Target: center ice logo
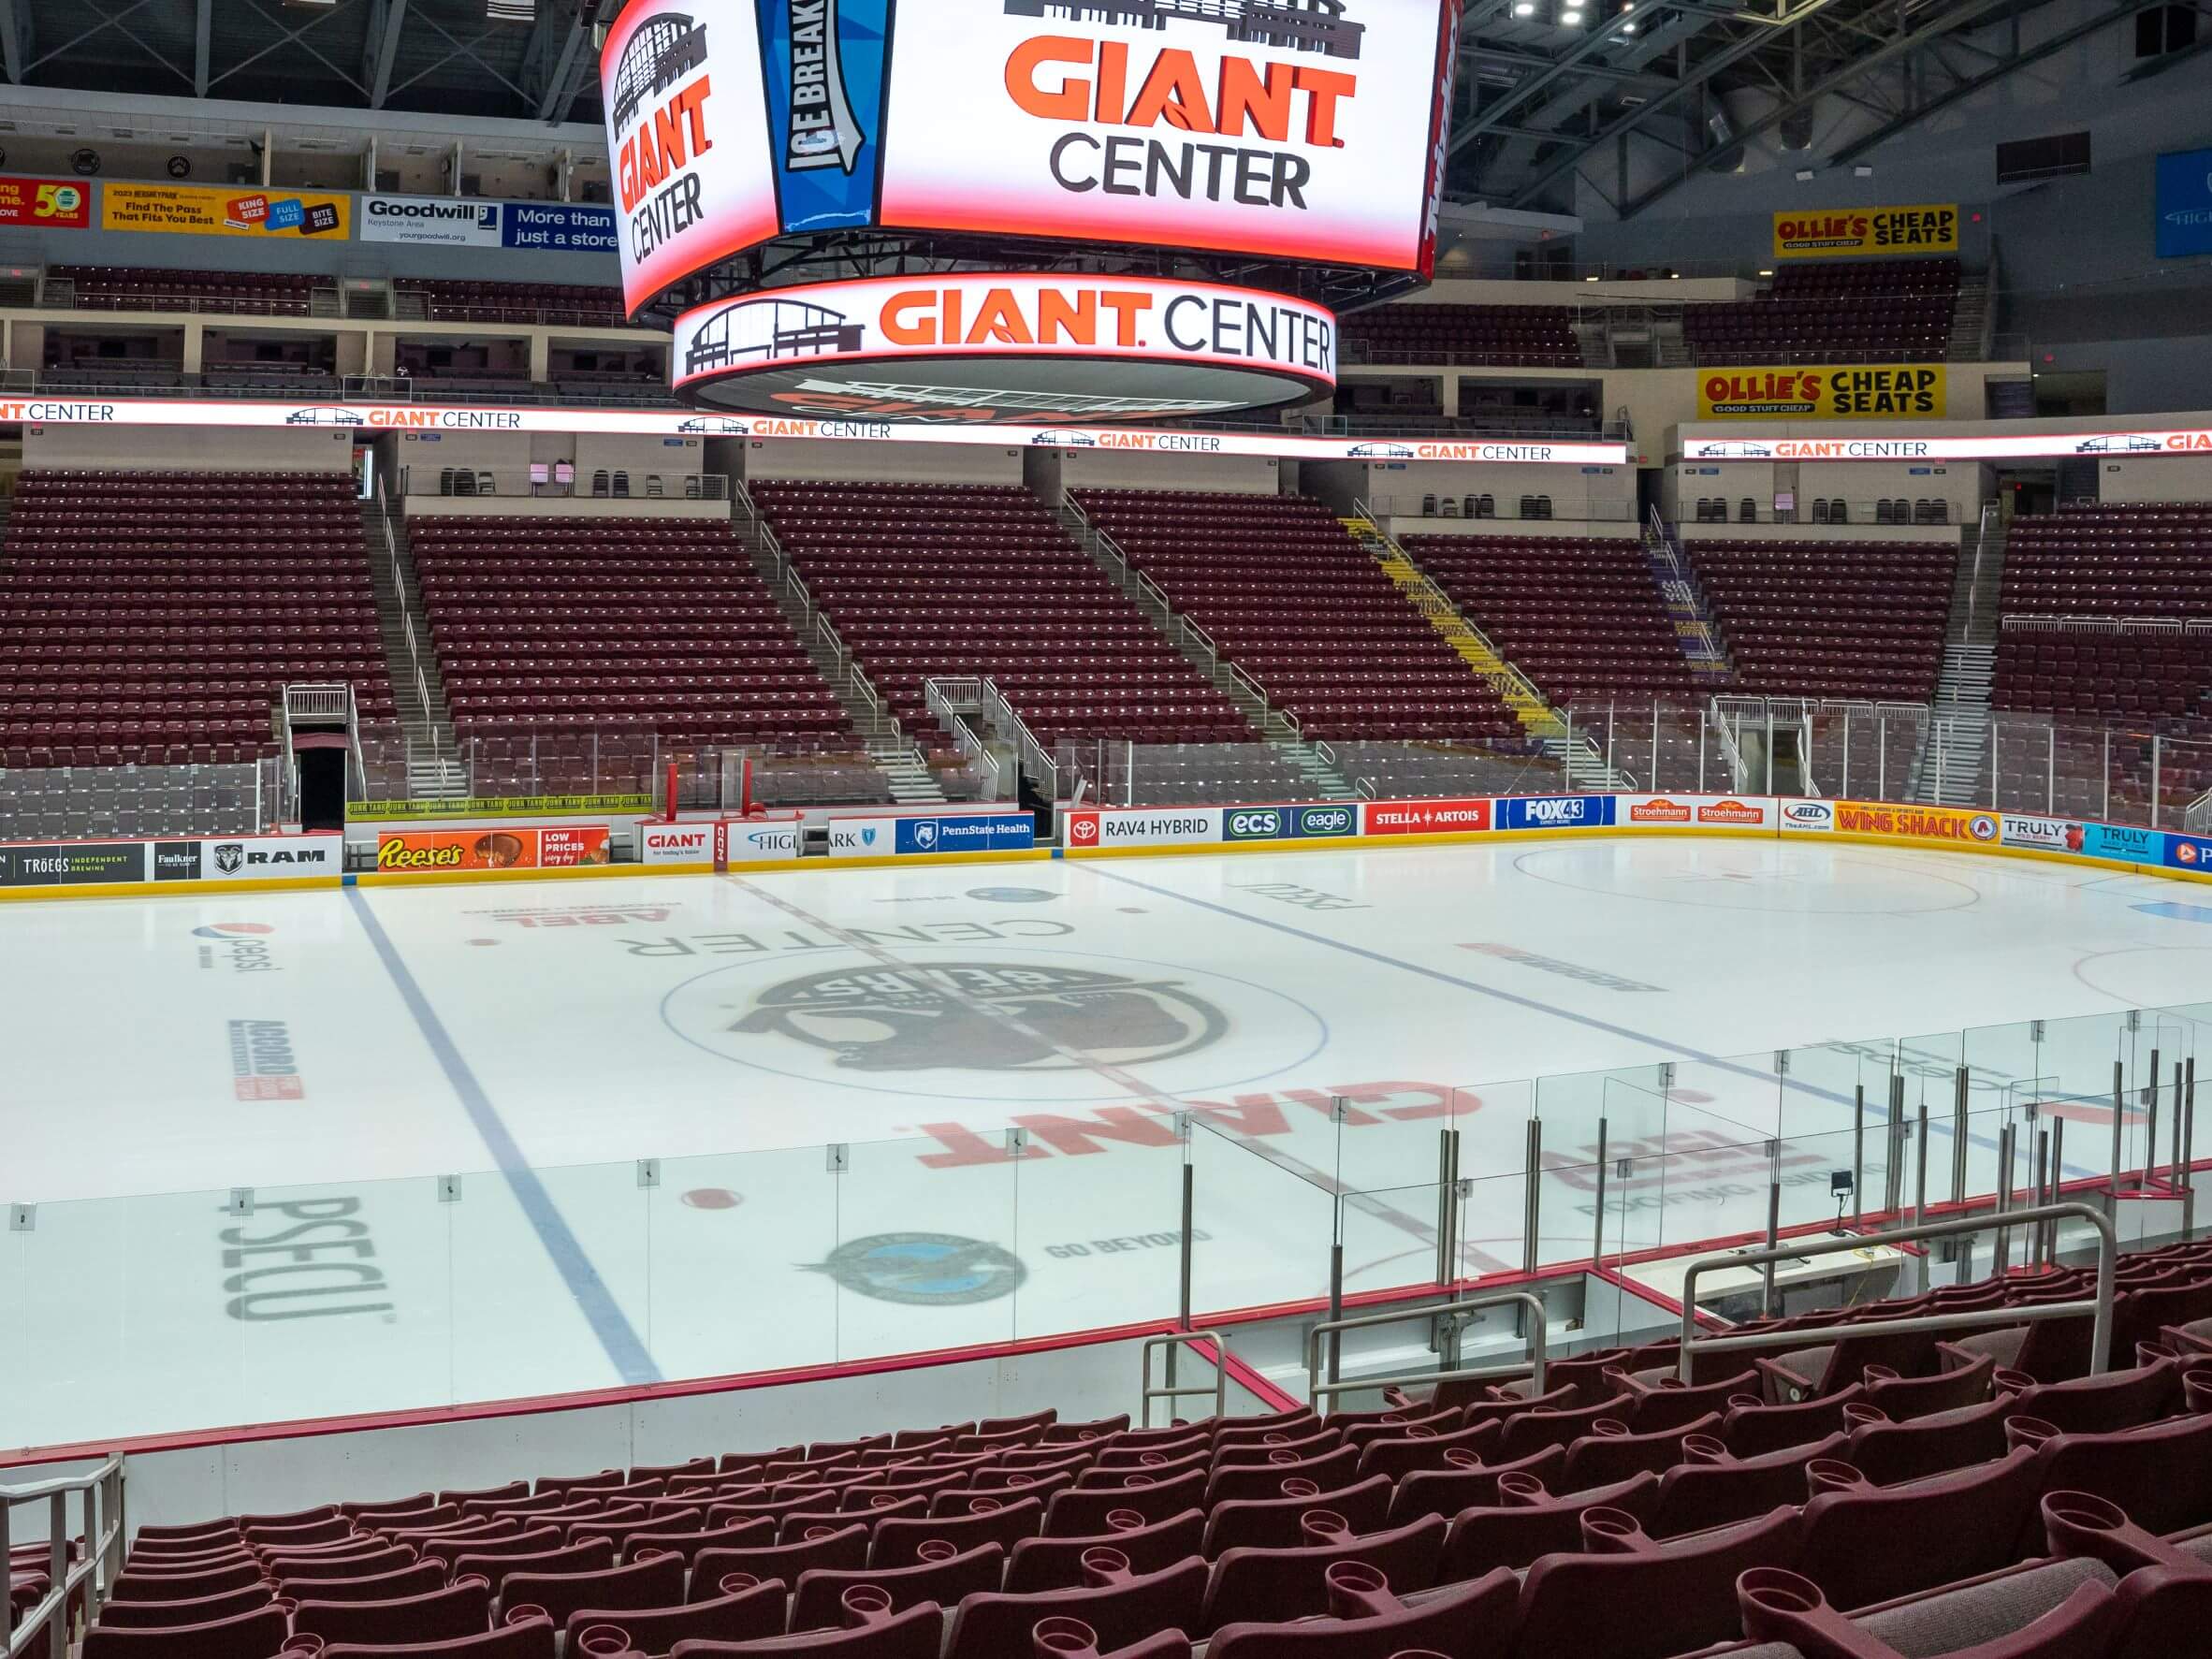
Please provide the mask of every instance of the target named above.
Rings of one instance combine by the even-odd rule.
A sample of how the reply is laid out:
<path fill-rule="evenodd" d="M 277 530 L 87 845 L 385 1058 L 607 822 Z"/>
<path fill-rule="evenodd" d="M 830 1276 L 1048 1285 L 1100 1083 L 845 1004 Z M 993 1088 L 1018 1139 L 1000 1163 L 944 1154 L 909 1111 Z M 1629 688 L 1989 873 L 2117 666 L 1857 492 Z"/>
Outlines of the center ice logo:
<path fill-rule="evenodd" d="M 726 1027 L 735 1034 L 779 1036 L 832 1054 L 838 1069 L 888 1071 L 930 1070 L 1043 1070 L 1081 1069 L 1101 1063 L 1128 1065 L 1168 1059 L 1209 1046 L 1226 1033 L 1229 1022 L 1221 1010 L 1174 982 L 1041 965 L 977 962 L 832 971 L 785 982 L 760 994 L 752 1010 Z"/>

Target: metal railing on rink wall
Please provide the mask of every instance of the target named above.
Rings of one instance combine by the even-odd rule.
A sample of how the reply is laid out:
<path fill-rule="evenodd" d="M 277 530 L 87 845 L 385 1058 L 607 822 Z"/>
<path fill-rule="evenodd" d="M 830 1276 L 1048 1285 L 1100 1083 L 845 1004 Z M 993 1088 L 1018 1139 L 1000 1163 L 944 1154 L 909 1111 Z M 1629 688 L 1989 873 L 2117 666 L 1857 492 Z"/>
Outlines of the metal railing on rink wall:
<path fill-rule="evenodd" d="M 1341 1393 L 1372 1391 L 1390 1387 L 1429 1387 L 1453 1382 L 1488 1382 L 1530 1376 L 1532 1395 L 1543 1393 L 1547 1347 L 1547 1318 L 1544 1304 L 1536 1295 L 1524 1291 L 1506 1291 L 1422 1306 L 1417 1309 L 1330 1319 L 1316 1324 L 1307 1333 L 1305 1352 L 1309 1399 L 1323 1416 Z M 1350 1382 L 1337 1380 L 1339 1332 L 1406 1322 L 1461 1316 L 1487 1308 L 1518 1305 L 1524 1309 L 1530 1347 L 1528 1360 L 1498 1365 L 1359 1378 Z M 1329 1338 L 1331 1381 L 1321 1381 L 1323 1337 Z"/>
<path fill-rule="evenodd" d="M 123 1566 L 125 1539 L 124 1459 L 117 1454 L 88 1474 L 16 1487 L 0 1487 L 0 1501 L 8 1519 L 7 1536 L 14 1536 L 15 1510 L 43 1504 L 48 1508 L 48 1588 L 40 1599 L 22 1613 L 6 1637 L 5 1659 L 41 1654 L 50 1659 L 66 1659 L 71 1645 L 70 1611 L 80 1601 L 89 1628 Z M 68 1521 L 68 1500 L 73 1493 L 80 1496 L 80 1533 L 84 1551 L 79 1557 Z"/>
<path fill-rule="evenodd" d="M 1925 1239 L 1940 1239 L 2017 1226 L 2071 1219 L 2088 1222 L 2098 1234 L 2096 1289 L 2091 1299 L 1922 1316 L 1870 1322 L 1886 1335 L 2012 1327 L 2039 1320 L 2093 1316 L 2089 1374 L 2098 1375 L 2108 1370 L 2117 1250 L 2112 1223 L 2103 1213 L 2087 1204 L 2067 1202 L 2042 1205 L 1943 1222 L 1922 1223 L 1889 1231 L 1703 1257 L 1688 1264 L 1682 1288 L 1679 1375 L 1685 1387 L 1693 1381 L 1695 1357 L 1702 1353 L 1775 1351 L 1807 1347 L 1812 1333 L 1803 1329 L 1735 1336 L 1721 1334 L 1698 1338 L 1696 1328 L 1695 1283 L 1706 1271 L 1770 1267 L 1781 1261 L 1870 1249 Z M 1826 1335 L 1852 1327 L 1822 1327 Z"/>

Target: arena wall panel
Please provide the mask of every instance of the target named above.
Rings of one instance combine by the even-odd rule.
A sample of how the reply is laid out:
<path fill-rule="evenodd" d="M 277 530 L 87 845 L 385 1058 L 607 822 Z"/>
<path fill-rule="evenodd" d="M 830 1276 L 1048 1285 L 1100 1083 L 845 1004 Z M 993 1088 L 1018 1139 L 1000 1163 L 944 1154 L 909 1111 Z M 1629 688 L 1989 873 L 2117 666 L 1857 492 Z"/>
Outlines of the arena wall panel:
<path fill-rule="evenodd" d="M 772 439 L 749 441 L 744 451 L 744 475 L 749 482 L 767 479 L 859 483 L 880 482 L 1022 484 L 1024 450 L 906 444 L 841 445 Z"/>
<path fill-rule="evenodd" d="M 352 468 L 352 444 L 345 430 L 213 430 L 171 427 L 24 426 L 22 465 L 27 468 L 296 472 L 345 472 Z"/>

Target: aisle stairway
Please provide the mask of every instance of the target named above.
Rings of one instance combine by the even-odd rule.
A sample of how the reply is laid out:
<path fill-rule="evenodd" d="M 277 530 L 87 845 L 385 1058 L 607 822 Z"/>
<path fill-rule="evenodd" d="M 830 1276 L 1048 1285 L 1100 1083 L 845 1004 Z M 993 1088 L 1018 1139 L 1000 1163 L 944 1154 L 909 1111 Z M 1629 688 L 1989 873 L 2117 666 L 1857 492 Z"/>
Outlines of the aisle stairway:
<path fill-rule="evenodd" d="M 459 758 L 436 651 L 429 634 L 403 516 L 386 513 L 387 502 L 364 502 L 360 509 L 379 625 L 399 721 L 406 742 L 407 798 L 414 800 L 464 799 L 472 793 L 468 768 Z"/>
<path fill-rule="evenodd" d="M 748 495 L 739 488 L 735 504 L 734 524 L 753 565 L 819 674 L 831 688 L 862 737 L 867 758 L 884 779 L 894 802 L 902 806 L 943 805 L 948 801 L 917 743 L 905 734 L 822 612 Z"/>
<path fill-rule="evenodd" d="M 1708 693 L 1723 691 L 1734 682 L 1735 674 L 1695 575 L 1684 560 L 1671 531 L 1655 517 L 1642 538 L 1644 548 L 1684 660 L 1700 689 Z"/>
<path fill-rule="evenodd" d="M 1305 743 L 1294 724 L 1270 704 L 1263 688 L 1220 656 L 1203 632 L 1176 612 L 1160 589 L 1139 572 L 1112 539 L 1095 527 L 1072 498 L 1065 494 L 1053 504 L 1058 520 L 1105 575 L 1133 602 L 1170 644 L 1215 685 L 1251 726 L 1256 735 L 1325 799 L 1346 800 L 1357 798 L 1351 784 L 1325 757 L 1318 746 Z"/>
<path fill-rule="evenodd" d="M 1992 699 L 2006 542 L 2003 519 L 1992 502 L 1985 506 L 1976 534 L 1961 538 L 1943 662 L 1931 707 L 1932 716 L 1908 788 L 1911 800 L 1959 807 L 1987 804 Z"/>
<path fill-rule="evenodd" d="M 1608 766 L 1588 737 L 1571 736 L 1566 721 L 1465 617 L 1393 539 L 1369 517 L 1354 516 L 1339 520 L 1404 597 L 1477 677 L 1481 677 L 1549 758 L 1563 763 L 1570 785 L 1579 790 L 1607 791 L 1633 787 L 1627 776 Z"/>

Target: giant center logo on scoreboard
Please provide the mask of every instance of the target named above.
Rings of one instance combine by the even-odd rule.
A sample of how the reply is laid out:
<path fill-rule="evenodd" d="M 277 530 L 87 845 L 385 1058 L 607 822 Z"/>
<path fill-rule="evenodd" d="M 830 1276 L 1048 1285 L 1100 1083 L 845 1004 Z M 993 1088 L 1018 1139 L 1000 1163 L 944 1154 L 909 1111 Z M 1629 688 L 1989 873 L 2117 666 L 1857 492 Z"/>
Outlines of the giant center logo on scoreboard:
<path fill-rule="evenodd" d="M 824 415 L 851 412 L 889 392 L 924 417 L 933 409 L 981 421 L 1182 415 L 1251 407 L 1311 395 L 1334 386 L 1336 319 L 1320 306 L 1279 294 L 1218 284 L 1122 276 L 1064 276 L 1010 272 L 874 279 L 777 288 L 696 307 L 677 320 L 672 381 L 700 402 L 724 408 Z"/>

